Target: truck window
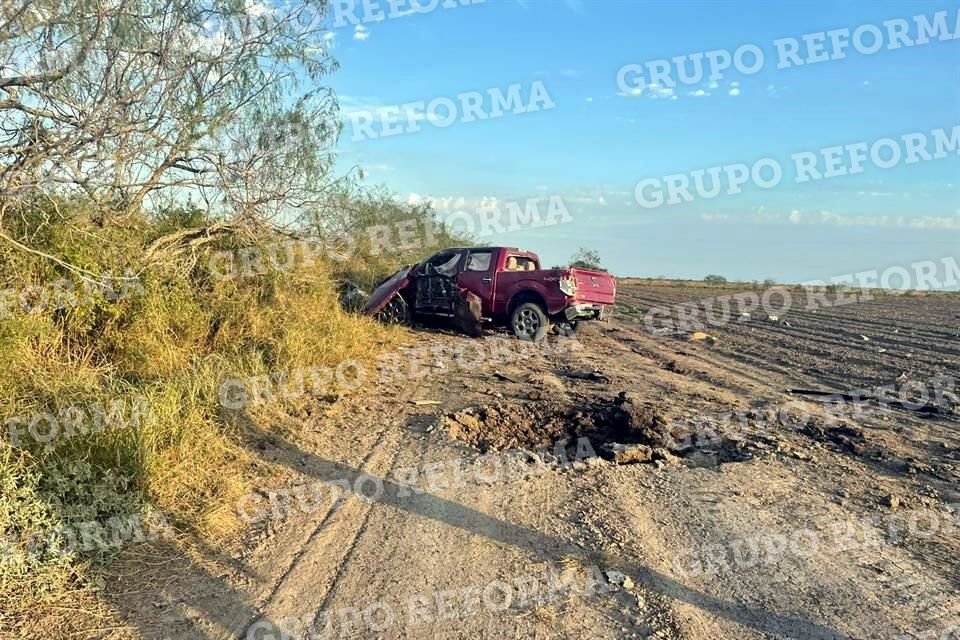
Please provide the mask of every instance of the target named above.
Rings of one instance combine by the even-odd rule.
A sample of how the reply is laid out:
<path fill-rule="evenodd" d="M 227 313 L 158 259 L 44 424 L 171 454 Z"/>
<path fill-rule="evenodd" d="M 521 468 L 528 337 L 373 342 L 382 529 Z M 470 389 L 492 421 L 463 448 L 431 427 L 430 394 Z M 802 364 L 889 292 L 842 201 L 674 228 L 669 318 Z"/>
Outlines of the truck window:
<path fill-rule="evenodd" d="M 492 259 L 492 251 L 477 251 L 470 253 L 467 262 L 466 271 L 471 271 L 484 272 L 489 270 Z"/>
<path fill-rule="evenodd" d="M 532 271 L 537 269 L 536 261 L 529 257 L 523 256 L 511 256 L 508 257 L 506 265 L 506 270 L 511 271 Z"/>

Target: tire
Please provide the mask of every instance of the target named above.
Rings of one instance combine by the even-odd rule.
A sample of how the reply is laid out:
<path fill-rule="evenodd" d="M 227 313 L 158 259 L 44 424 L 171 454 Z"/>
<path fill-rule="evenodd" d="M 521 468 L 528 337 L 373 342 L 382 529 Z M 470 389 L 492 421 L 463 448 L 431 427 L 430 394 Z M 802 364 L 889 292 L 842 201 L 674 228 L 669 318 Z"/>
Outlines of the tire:
<path fill-rule="evenodd" d="M 539 304 L 532 302 L 527 302 L 517 306 L 512 312 L 510 318 L 510 327 L 518 338 L 529 341 L 538 341 L 544 337 L 550 328 L 550 322 L 545 312 Z"/>
<path fill-rule="evenodd" d="M 553 326 L 553 332 L 558 335 L 568 337 L 574 337 L 579 333 L 584 323 L 584 321 L 560 319 Z"/>
<path fill-rule="evenodd" d="M 377 320 L 386 325 L 407 325 L 411 324 L 411 316 L 409 306 L 402 296 L 398 294 L 392 298 L 381 311 L 376 314 Z"/>

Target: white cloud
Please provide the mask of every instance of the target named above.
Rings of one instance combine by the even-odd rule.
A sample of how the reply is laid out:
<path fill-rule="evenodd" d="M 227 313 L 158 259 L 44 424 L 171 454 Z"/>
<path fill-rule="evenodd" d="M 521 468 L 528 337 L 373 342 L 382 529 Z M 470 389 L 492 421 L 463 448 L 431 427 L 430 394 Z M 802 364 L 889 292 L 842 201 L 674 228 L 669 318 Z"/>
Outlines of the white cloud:
<path fill-rule="evenodd" d="M 450 213 L 460 211 L 470 211 L 482 208 L 497 208 L 500 204 L 500 199 L 494 196 L 434 196 L 430 195 L 422 196 L 416 193 L 409 193 L 405 200 L 407 204 L 413 205 L 428 204 L 440 213 Z"/>
<path fill-rule="evenodd" d="M 846 227 L 878 227 L 935 230 L 960 231 L 960 210 L 956 216 L 927 216 L 913 217 L 901 215 L 841 215 L 828 210 L 812 211 L 803 211 L 795 208 L 788 213 L 765 212 L 760 207 L 751 214 L 746 214 L 738 220 L 745 222 L 766 224 L 819 225 Z M 730 218 L 724 214 L 704 214 L 700 216 L 704 221 L 713 222 Z"/>
<path fill-rule="evenodd" d="M 382 122 L 385 117 L 394 121 L 398 118 L 404 122 L 417 122 L 428 121 L 434 123 L 444 120 L 441 116 L 413 106 L 388 105 L 375 98 L 355 97 L 347 95 L 340 95 L 339 100 L 341 108 L 341 112 L 345 117 L 350 118 L 356 114 L 366 114 L 366 117 L 371 118 L 378 122 Z"/>
<path fill-rule="evenodd" d="M 739 88 L 734 87 L 730 89 L 729 94 L 731 96 L 739 96 L 741 92 Z"/>
<path fill-rule="evenodd" d="M 665 87 L 655 83 L 650 83 L 648 85 L 631 89 L 627 92 L 618 92 L 617 95 L 624 97 L 639 97 L 643 95 L 650 99 L 667 99 L 676 100 L 675 90 L 673 88 Z"/>
<path fill-rule="evenodd" d="M 662 87 L 658 84 L 651 84 L 646 85 L 650 92 L 650 97 L 655 99 L 658 98 L 664 98 L 673 96 L 674 92 L 673 88 Z"/>
<path fill-rule="evenodd" d="M 734 81 L 730 83 L 731 88 L 732 87 L 739 87 L 740 83 L 738 81 Z"/>
<path fill-rule="evenodd" d="M 788 86 L 778 86 L 773 84 L 769 84 L 766 89 L 766 92 L 769 97 L 779 97 L 785 94 L 789 94 L 791 91 Z"/>
<path fill-rule="evenodd" d="M 353 36 L 353 40 L 364 41 L 370 37 L 370 33 L 363 25 L 359 24 L 355 28 Z"/>
<path fill-rule="evenodd" d="M 701 219 L 708 222 L 720 221 L 724 221 L 729 219 L 731 217 L 727 214 L 713 213 L 704 213 L 700 215 Z"/>
<path fill-rule="evenodd" d="M 593 98 L 591 97 L 587 97 L 586 100 L 586 102 L 593 102 Z"/>
<path fill-rule="evenodd" d="M 719 83 L 715 81 L 711 81 L 709 84 L 709 88 L 711 89 L 715 89 L 719 88 Z"/>
<path fill-rule="evenodd" d="M 708 96 L 711 94 L 703 89 L 698 89 L 689 93 L 691 95 L 695 97 L 703 97 Z"/>

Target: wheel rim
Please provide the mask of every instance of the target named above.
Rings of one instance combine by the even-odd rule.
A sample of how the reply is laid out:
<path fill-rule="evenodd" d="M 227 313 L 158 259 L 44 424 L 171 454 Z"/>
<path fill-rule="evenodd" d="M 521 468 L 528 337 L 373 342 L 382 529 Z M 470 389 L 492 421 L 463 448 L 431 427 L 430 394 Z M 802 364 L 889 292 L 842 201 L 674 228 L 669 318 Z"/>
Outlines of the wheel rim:
<path fill-rule="evenodd" d="M 532 337 L 536 335 L 541 325 L 540 318 L 533 310 L 527 309 L 522 309 L 517 314 L 514 321 L 514 328 L 516 333 L 526 336 Z"/>
<path fill-rule="evenodd" d="M 380 313 L 379 317 L 381 321 L 387 324 L 401 324 L 404 320 L 404 316 L 403 305 L 397 297 L 394 297 Z"/>

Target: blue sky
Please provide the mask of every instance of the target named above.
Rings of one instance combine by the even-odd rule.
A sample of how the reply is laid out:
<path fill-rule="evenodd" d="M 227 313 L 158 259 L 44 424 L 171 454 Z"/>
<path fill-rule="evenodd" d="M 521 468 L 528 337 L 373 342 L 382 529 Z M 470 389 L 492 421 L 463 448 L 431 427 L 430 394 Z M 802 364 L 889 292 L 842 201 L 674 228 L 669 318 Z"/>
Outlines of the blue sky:
<path fill-rule="evenodd" d="M 340 144 L 340 170 L 364 166 L 369 184 L 384 184 L 404 199 L 433 197 L 441 209 L 557 195 L 568 205 L 572 223 L 509 232 L 483 240 L 537 250 L 549 264 L 564 261 L 581 245 L 596 249 L 607 267 L 621 275 L 689 277 L 718 273 L 733 279 L 799 281 L 960 254 L 960 160 L 954 152 L 946 158 L 881 169 L 868 162 L 863 173 L 796 184 L 790 153 L 953 127 L 960 122 L 960 38 L 863 55 L 850 46 L 842 59 L 778 70 L 775 39 L 903 18 L 947 10 L 950 31 L 955 27 L 960 2 L 833 2 L 545 0 L 488 0 L 480 4 L 333 29 L 333 53 L 342 67 L 330 80 L 346 112 L 378 108 L 521 84 L 525 98 L 533 82 L 544 84 L 554 108 L 438 127 L 423 121 L 419 132 L 353 141 L 349 125 Z M 784 180 L 771 190 L 744 185 L 743 193 L 648 209 L 635 202 L 634 188 L 639 180 L 736 163 L 750 164 L 762 157 L 775 158 L 785 168 Z M 712 87 L 708 81 L 630 96 L 618 95 L 617 72 L 625 65 L 719 49 L 731 51 L 751 42 L 762 50 L 766 59 L 759 73 L 745 75 L 731 67 Z M 390 5 L 372 1 L 386 12 Z"/>

